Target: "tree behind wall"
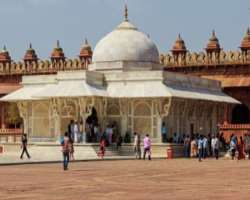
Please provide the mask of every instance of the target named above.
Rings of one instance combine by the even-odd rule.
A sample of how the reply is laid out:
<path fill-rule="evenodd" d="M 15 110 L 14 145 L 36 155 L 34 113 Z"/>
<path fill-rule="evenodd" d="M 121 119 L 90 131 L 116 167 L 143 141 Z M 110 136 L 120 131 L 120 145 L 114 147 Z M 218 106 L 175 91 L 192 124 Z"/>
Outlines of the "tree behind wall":
<path fill-rule="evenodd" d="M 22 120 L 19 114 L 18 107 L 17 109 L 17 104 L 15 103 L 8 103 L 8 105 L 6 109 L 6 114 L 5 118 L 6 122 L 8 125 L 9 126 L 14 125 L 15 128 L 22 123 Z"/>

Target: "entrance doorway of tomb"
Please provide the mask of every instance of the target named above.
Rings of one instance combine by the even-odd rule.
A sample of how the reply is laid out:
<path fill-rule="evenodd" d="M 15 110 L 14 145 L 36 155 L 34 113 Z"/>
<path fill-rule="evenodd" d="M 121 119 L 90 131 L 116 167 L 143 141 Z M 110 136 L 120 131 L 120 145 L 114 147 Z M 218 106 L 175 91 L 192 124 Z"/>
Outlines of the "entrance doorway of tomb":
<path fill-rule="evenodd" d="M 95 127 L 98 127 L 99 126 L 98 119 L 97 111 L 96 111 L 95 107 L 92 107 L 91 110 L 91 114 L 87 117 L 86 121 L 85 125 L 86 123 L 85 131 L 86 129 L 86 142 L 97 142 L 97 136 L 95 132 Z"/>
<path fill-rule="evenodd" d="M 113 131 L 113 141 L 117 141 L 118 137 L 120 137 L 121 131 L 121 123 L 120 108 L 118 104 L 116 103 L 109 103 L 107 109 L 107 124 L 105 124 L 105 126 L 110 125 L 112 127 Z"/>
<path fill-rule="evenodd" d="M 232 113 L 232 123 L 235 124 L 243 124 L 250 123 L 250 114 L 249 109 L 246 105 L 242 104 L 241 105 L 237 105 L 233 108 Z"/>

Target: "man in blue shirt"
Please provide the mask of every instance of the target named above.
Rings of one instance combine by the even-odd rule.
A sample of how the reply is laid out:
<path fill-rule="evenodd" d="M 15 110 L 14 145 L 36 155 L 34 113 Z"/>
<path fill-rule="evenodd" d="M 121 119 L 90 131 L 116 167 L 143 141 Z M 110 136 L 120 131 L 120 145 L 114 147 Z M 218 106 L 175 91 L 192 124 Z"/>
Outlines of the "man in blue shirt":
<path fill-rule="evenodd" d="M 165 143 L 167 142 L 167 128 L 165 124 L 165 121 L 164 123 L 163 121 L 161 130 L 162 138 L 162 142 Z"/>
<path fill-rule="evenodd" d="M 204 136 L 200 135 L 198 141 L 198 148 L 199 162 L 203 161 L 201 160 L 203 151 L 203 137 Z"/>

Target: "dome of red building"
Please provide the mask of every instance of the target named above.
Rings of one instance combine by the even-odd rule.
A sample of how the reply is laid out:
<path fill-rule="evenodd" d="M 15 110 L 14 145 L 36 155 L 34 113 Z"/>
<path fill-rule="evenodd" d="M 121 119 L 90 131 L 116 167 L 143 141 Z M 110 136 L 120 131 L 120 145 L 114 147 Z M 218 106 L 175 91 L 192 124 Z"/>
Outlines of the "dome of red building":
<path fill-rule="evenodd" d="M 248 28 L 246 33 L 243 39 L 242 38 L 241 47 L 240 45 L 241 50 L 249 50 L 250 48 L 250 29 Z"/>
<path fill-rule="evenodd" d="M 186 48 L 184 40 L 181 38 L 180 34 L 178 34 L 178 36 L 173 46 L 171 51 L 174 52 L 185 52 L 187 51 Z"/>
<path fill-rule="evenodd" d="M 32 47 L 32 44 L 30 44 L 28 49 L 27 49 L 23 59 L 25 61 L 37 61 L 38 59 L 38 58 L 35 51 Z"/>
<path fill-rule="evenodd" d="M 5 45 L 0 53 L 0 62 L 11 62 L 11 58 L 8 51 L 7 50 Z"/>
<path fill-rule="evenodd" d="M 53 50 L 51 54 L 51 59 L 58 59 L 56 60 L 60 59 L 64 60 L 65 58 L 65 56 L 63 50 L 60 46 L 60 44 L 58 40 L 57 41 L 56 46 Z"/>
<path fill-rule="evenodd" d="M 88 42 L 86 38 L 85 41 L 85 42 L 80 51 L 80 53 L 79 57 L 82 58 L 92 57 L 92 52 L 93 54 L 91 47 Z"/>
<path fill-rule="evenodd" d="M 221 50 L 218 38 L 217 38 L 214 29 L 212 32 L 212 37 L 210 38 L 206 48 L 206 51 L 219 51 Z"/>

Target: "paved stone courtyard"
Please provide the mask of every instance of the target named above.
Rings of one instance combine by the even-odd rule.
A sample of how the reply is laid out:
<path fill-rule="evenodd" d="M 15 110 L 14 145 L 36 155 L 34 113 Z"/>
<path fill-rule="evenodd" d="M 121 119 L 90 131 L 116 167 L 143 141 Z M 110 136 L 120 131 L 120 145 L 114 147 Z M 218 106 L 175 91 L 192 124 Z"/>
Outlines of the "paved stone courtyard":
<path fill-rule="evenodd" d="M 242 200 L 250 198 L 250 175 L 249 171 L 250 165 L 250 161 L 246 160 L 241 161 L 221 160 L 217 161 L 212 159 L 206 160 L 200 163 L 196 160 L 178 159 L 172 160 L 160 160 L 144 161 L 140 160 L 104 161 L 98 161 L 71 163 L 69 171 L 63 172 L 61 164 L 35 164 L 4 166 L 0 166 L 0 199 L 3 200 L 25 200 L 64 200 L 69 199 L 76 200 L 115 199 L 113 200 L 128 199 L 140 200 L 151 199 L 157 200 L 166 199 L 188 199 L 192 200 L 211 199 L 238 199 Z"/>

